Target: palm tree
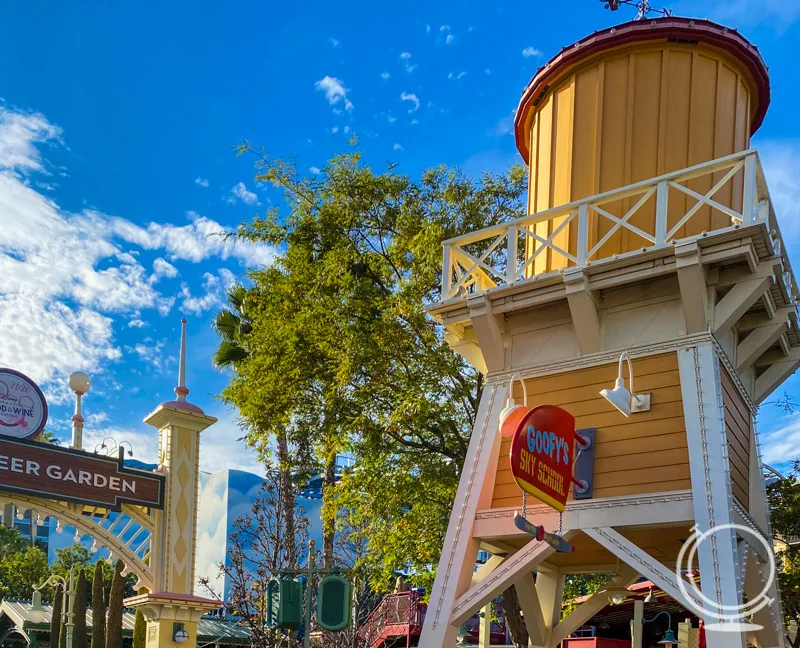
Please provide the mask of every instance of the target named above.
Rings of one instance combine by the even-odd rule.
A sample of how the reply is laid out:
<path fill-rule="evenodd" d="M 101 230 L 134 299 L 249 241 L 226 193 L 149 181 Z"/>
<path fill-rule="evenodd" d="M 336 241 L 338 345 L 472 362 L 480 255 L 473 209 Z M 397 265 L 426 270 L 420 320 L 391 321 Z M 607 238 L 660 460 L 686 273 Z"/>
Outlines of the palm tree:
<path fill-rule="evenodd" d="M 27 545 L 26 541 L 18 529 L 12 526 L 6 526 L 0 525 L 0 557 L 4 558 L 10 554 L 24 552 Z"/>
<path fill-rule="evenodd" d="M 249 356 L 249 352 L 246 346 L 246 338 L 252 329 L 250 321 L 246 314 L 245 303 L 247 299 L 248 292 L 246 288 L 240 284 L 234 284 L 227 291 L 228 308 L 223 308 L 214 318 L 213 325 L 220 339 L 220 343 L 215 354 L 214 363 L 216 367 L 234 367 Z"/>
<path fill-rule="evenodd" d="M 48 443 L 54 445 L 60 445 L 60 440 L 55 437 L 53 433 L 45 429 L 40 435 L 38 440 L 43 443 Z"/>

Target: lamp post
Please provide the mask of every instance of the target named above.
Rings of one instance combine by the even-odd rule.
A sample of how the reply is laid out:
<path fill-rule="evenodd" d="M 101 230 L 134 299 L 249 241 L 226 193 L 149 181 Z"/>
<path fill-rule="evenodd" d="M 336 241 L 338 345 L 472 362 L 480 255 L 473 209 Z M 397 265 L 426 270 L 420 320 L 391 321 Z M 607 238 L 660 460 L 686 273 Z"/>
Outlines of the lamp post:
<path fill-rule="evenodd" d="M 42 589 L 49 585 L 60 584 L 63 589 L 66 602 L 66 612 L 62 612 L 62 616 L 66 618 L 65 624 L 66 632 L 66 648 L 72 648 L 73 644 L 74 614 L 74 605 L 75 583 L 74 568 L 70 568 L 69 577 L 56 575 L 52 575 L 43 583 L 39 587 L 34 588 L 34 592 L 38 594 L 40 599 Z"/>
<path fill-rule="evenodd" d="M 76 395 L 76 399 L 75 412 L 72 418 L 73 425 L 72 434 L 72 448 L 82 450 L 83 425 L 84 421 L 81 408 L 83 395 L 89 391 L 91 384 L 91 380 L 85 373 L 79 372 L 73 372 L 69 378 L 69 386 Z"/>
<path fill-rule="evenodd" d="M 662 615 L 666 615 L 668 619 L 668 628 L 666 631 L 664 636 L 661 641 L 657 642 L 657 645 L 661 646 L 665 646 L 665 648 L 674 648 L 678 643 L 678 642 L 671 628 L 672 618 L 669 612 L 662 610 L 652 617 L 642 619 L 642 623 L 653 622 Z"/>

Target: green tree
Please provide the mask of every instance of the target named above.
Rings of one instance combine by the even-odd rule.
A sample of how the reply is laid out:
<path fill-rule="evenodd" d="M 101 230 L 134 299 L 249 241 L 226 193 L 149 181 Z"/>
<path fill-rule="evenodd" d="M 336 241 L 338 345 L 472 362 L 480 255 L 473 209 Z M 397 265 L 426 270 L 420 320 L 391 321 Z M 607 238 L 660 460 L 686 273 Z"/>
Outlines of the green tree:
<path fill-rule="evenodd" d="M 0 560 L 4 559 L 8 554 L 24 552 L 28 544 L 18 529 L 12 526 L 8 526 L 0 525 Z"/>
<path fill-rule="evenodd" d="M 45 554 L 37 547 L 29 547 L 20 552 L 6 554 L 0 561 L 0 592 L 3 598 L 11 599 L 30 600 L 34 589 L 46 580 L 50 576 L 50 571 Z"/>
<path fill-rule="evenodd" d="M 228 288 L 227 295 L 228 308 L 224 308 L 214 317 L 213 326 L 220 339 L 220 343 L 215 354 L 214 362 L 216 367 L 232 367 L 248 357 L 247 344 L 247 337 L 251 330 L 251 325 L 246 315 L 245 304 L 247 297 L 247 289 L 238 283 Z"/>
<path fill-rule="evenodd" d="M 92 589 L 92 648 L 105 648 L 106 624 L 105 622 L 106 610 L 103 571 L 106 564 L 103 560 L 98 560 L 95 566 Z"/>
<path fill-rule="evenodd" d="M 785 478 L 773 481 L 766 487 L 771 510 L 771 522 L 776 548 L 776 558 L 778 566 L 778 580 L 781 592 L 781 601 L 786 625 L 792 620 L 800 622 L 800 460 L 794 459 L 789 475 Z M 800 632 L 794 641 L 787 639 L 792 648 L 800 648 Z"/>
<path fill-rule="evenodd" d="M 426 313 L 425 304 L 437 300 L 441 277 L 441 240 L 524 215 L 526 190 L 525 171 L 518 165 L 502 176 L 485 176 L 477 183 L 455 170 L 440 168 L 425 171 L 418 181 L 397 173 L 393 167 L 378 173 L 363 163 L 358 152 L 335 156 L 316 177 L 299 177 L 293 164 L 259 156 L 256 180 L 271 183 L 285 190 L 285 212 L 275 208 L 237 230 L 236 237 L 278 248 L 282 253 L 271 266 L 252 272 L 246 307 L 250 329 L 246 336 L 247 355 L 238 361 L 222 398 L 238 408 L 248 443 L 269 457 L 273 439 L 287 438 L 298 465 L 325 472 L 325 533 L 331 537 L 337 507 L 349 507 L 353 527 L 368 548 L 361 560 L 373 583 L 390 588 L 396 569 L 410 569 L 416 583 L 430 588 L 482 391 L 482 377 L 445 343 L 443 327 Z M 357 466 L 334 485 L 330 462 L 341 450 L 354 454 Z"/>
<path fill-rule="evenodd" d="M 114 574 L 108 600 L 107 618 L 106 627 L 106 648 L 122 648 L 122 633 L 123 603 L 125 579 L 122 574 L 125 566 L 121 560 L 117 560 L 115 565 Z"/>
<path fill-rule="evenodd" d="M 72 648 L 88 648 L 88 641 L 86 617 L 87 607 L 87 588 L 86 573 L 84 569 L 78 569 L 75 587 L 75 600 L 73 608 L 74 617 L 73 640 L 73 644 Z"/>
<path fill-rule="evenodd" d="M 94 554 L 88 549 L 79 543 L 76 543 L 70 546 L 56 550 L 56 558 L 52 565 L 52 569 L 55 574 L 67 577 L 71 569 L 83 569 L 91 566 L 95 559 Z"/>
<path fill-rule="evenodd" d="M 56 587 L 52 606 L 50 626 L 49 648 L 59 648 L 59 641 L 61 629 L 61 622 L 63 595 L 62 587 L 59 583 Z"/>
<path fill-rule="evenodd" d="M 141 610 L 137 608 L 135 615 L 135 619 L 132 642 L 133 648 L 145 648 L 146 644 L 146 635 L 147 623 Z"/>

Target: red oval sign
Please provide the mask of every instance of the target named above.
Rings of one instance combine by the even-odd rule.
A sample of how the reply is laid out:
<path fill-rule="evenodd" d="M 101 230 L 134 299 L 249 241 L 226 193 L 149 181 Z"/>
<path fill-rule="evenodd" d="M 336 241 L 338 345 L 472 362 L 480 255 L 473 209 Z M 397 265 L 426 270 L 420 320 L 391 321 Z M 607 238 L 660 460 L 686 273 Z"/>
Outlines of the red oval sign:
<path fill-rule="evenodd" d="M 512 441 L 510 457 L 512 475 L 520 488 L 558 511 L 564 511 L 571 482 L 574 451 L 575 419 L 568 411 L 555 406 L 545 405 L 533 409 L 520 423 Z"/>

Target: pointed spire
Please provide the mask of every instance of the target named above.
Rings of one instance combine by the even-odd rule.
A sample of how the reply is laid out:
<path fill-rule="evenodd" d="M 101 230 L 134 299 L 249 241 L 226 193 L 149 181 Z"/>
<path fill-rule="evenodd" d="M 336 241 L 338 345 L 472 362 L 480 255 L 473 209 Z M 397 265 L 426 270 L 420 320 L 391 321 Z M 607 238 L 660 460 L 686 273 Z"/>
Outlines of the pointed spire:
<path fill-rule="evenodd" d="M 174 390 L 178 402 L 186 402 L 186 397 L 189 393 L 189 390 L 186 386 L 186 378 L 185 374 L 186 364 L 186 318 L 181 318 L 181 341 L 180 348 L 179 371 L 178 385 Z"/>

